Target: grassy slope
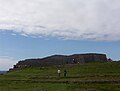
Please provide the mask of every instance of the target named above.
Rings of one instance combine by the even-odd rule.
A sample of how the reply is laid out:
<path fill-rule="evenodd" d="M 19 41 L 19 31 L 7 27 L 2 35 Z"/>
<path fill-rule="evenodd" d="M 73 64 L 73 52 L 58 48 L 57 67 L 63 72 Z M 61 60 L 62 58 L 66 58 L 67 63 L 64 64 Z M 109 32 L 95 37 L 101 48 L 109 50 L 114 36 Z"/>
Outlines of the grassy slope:
<path fill-rule="evenodd" d="M 91 80 L 120 80 L 120 62 L 110 62 L 106 63 L 89 63 L 80 65 L 70 66 L 58 66 L 40 67 L 35 67 L 27 68 L 10 72 L 5 75 L 0 76 L 0 91 L 43 91 L 41 90 L 46 91 L 44 90 L 51 91 L 75 91 L 86 91 L 90 90 L 103 91 L 120 91 L 120 83 L 106 83 L 102 84 L 96 83 L 88 83 L 84 84 L 72 83 L 66 84 L 68 83 L 52 83 L 53 80 L 54 81 L 66 81 Z M 63 72 L 65 68 L 66 69 L 68 73 L 67 74 L 68 77 L 66 78 L 62 77 L 63 74 L 62 75 L 61 73 L 61 78 L 58 79 L 57 74 L 57 70 L 59 69 Z M 48 80 L 51 81 L 51 83 L 40 83 L 39 81 L 48 81 Z M 52 78 L 44 78 L 44 76 L 49 76 Z M 33 81 L 37 81 L 39 82 L 35 82 Z"/>

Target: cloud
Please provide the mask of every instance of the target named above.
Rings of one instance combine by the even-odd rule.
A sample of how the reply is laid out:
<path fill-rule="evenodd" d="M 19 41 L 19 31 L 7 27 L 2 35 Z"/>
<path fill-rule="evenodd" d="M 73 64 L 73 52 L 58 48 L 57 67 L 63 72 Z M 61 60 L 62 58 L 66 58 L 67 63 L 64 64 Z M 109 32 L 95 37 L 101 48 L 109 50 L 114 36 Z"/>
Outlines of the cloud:
<path fill-rule="evenodd" d="M 9 68 L 13 68 L 13 64 L 14 66 L 16 62 L 14 58 L 13 60 L 13 58 L 4 56 L 5 57 L 1 56 L 3 57 L 0 56 L 0 71 L 9 70 Z"/>
<path fill-rule="evenodd" d="M 45 37 L 48 36 L 61 38 L 66 39 L 75 39 L 82 40 L 80 39 L 91 40 L 96 40 L 105 41 L 103 40 L 110 41 L 119 41 L 120 39 L 119 34 L 120 36 L 120 30 L 119 32 L 120 26 L 120 12 L 119 14 L 120 8 L 120 0 L 18 0 L 0 0 L 0 29 L 2 30 L 6 30 L 21 33 L 21 35 L 30 36 L 28 35 L 35 36 L 41 36 Z"/>

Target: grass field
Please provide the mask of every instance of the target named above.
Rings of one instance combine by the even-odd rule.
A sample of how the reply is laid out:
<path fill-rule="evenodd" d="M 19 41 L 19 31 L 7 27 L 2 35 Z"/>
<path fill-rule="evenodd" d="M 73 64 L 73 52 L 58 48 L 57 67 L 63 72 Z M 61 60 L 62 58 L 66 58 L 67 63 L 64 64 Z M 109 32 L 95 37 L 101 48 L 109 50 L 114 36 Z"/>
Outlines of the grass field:
<path fill-rule="evenodd" d="M 90 63 L 74 65 L 68 65 L 56 66 L 38 67 L 33 67 L 21 69 L 12 72 L 8 72 L 8 73 L 4 75 L 0 75 L 0 91 L 120 91 L 120 62 L 107 62 L 103 63 Z M 64 69 L 68 70 L 67 71 L 67 77 L 64 77 L 63 74 Z M 61 71 L 61 77 L 58 77 L 57 70 L 60 69 Z M 103 82 L 107 80 L 109 82 Z M 88 82 L 90 81 L 95 81 L 93 82 Z M 118 81 L 119 82 L 114 82 L 114 81 Z"/>

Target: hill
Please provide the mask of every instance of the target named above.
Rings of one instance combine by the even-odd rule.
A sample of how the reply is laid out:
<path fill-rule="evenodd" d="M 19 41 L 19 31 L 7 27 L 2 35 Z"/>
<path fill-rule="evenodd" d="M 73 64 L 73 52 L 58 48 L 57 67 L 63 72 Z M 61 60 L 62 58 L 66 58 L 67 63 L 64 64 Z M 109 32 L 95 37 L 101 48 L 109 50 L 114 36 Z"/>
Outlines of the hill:
<path fill-rule="evenodd" d="M 59 65 L 47 66 L 43 66 L 24 68 L 10 72 L 6 73 L 8 74 L 2 75 L 0 77 L 0 91 L 120 91 L 120 62 L 93 62 L 91 63 L 67 65 Z M 58 77 L 57 70 L 60 69 L 61 71 L 61 77 Z M 63 75 L 65 68 L 67 71 L 67 77 L 64 77 Z"/>

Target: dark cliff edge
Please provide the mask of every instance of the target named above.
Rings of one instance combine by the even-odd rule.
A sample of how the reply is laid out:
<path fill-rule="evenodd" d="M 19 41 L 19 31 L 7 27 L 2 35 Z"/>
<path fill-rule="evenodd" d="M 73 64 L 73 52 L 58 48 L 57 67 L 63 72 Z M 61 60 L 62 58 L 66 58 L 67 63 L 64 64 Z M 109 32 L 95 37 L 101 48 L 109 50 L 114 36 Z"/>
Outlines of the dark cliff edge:
<path fill-rule="evenodd" d="M 88 54 L 80 54 L 66 55 L 55 55 L 43 58 L 33 59 L 27 59 L 20 61 L 15 65 L 14 64 L 14 68 L 9 70 L 13 70 L 15 69 L 28 67 L 35 66 L 43 66 L 56 65 L 60 65 L 75 64 L 85 63 L 94 62 L 106 62 L 108 61 L 106 55 L 106 54 L 91 53 L 86 53 Z"/>

